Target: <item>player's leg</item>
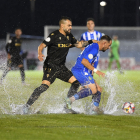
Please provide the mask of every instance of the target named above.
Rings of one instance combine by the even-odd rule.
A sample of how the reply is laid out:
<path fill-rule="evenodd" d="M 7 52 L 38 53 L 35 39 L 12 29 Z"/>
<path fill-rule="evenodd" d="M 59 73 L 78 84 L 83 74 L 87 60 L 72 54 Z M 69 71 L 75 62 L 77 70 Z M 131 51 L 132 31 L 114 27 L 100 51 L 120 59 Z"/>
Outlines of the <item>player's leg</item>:
<path fill-rule="evenodd" d="M 113 59 L 114 58 L 110 58 L 109 60 L 108 69 L 110 70 L 112 65 Z"/>
<path fill-rule="evenodd" d="M 12 62 L 10 58 L 7 62 L 7 65 L 3 72 L 2 76 L 1 77 L 0 82 L 2 85 L 2 82 L 8 73 L 11 69 Z"/>
<path fill-rule="evenodd" d="M 27 106 L 31 106 L 40 96 L 40 95 L 48 89 L 50 85 L 50 82 L 46 80 L 43 80 L 41 85 L 35 89 L 28 100 L 26 104 Z"/>
<path fill-rule="evenodd" d="M 76 92 L 77 94 L 77 92 L 79 88 L 80 84 L 77 80 L 73 75 L 71 71 L 69 70 L 64 66 L 62 66 L 61 71 L 57 78 L 61 79 L 63 81 L 71 83 L 71 86 L 68 92 L 67 97 L 67 98 L 73 96 Z M 68 113 L 76 114 L 78 112 L 73 111 L 75 110 L 69 109 L 68 109 L 66 104 L 65 103 L 64 108 L 65 112 Z"/>
<path fill-rule="evenodd" d="M 16 59 L 15 57 L 15 61 L 16 67 L 17 65 L 20 71 L 21 76 L 22 84 L 25 84 L 25 73 L 23 63 L 23 61 L 21 57 L 17 57 Z"/>
<path fill-rule="evenodd" d="M 96 86 L 95 84 L 90 84 L 83 86 L 86 87 L 75 94 L 71 97 L 69 99 L 73 102 L 76 100 L 78 100 L 89 96 L 93 94 L 94 95 L 96 95 L 97 91 Z"/>
<path fill-rule="evenodd" d="M 1 85 L 2 83 L 2 82 L 6 76 L 9 71 L 11 70 L 10 67 L 6 67 L 5 70 L 4 70 L 0 80 Z"/>
<path fill-rule="evenodd" d="M 94 114 L 96 114 L 97 112 L 100 113 L 98 112 L 102 113 L 103 113 L 103 112 L 99 110 L 99 104 L 101 99 L 101 95 L 102 89 L 97 83 L 96 81 L 95 83 L 97 91 L 97 94 L 94 94 L 92 97 L 92 101 L 94 106 L 91 113 Z"/>
<path fill-rule="evenodd" d="M 68 92 L 67 97 L 71 97 L 72 96 L 76 93 L 77 93 L 78 90 L 80 85 L 79 81 L 75 78 L 70 70 L 69 70 L 64 66 L 63 65 L 60 73 L 58 77 L 57 78 L 61 79 L 63 81 L 71 83 L 71 86 Z"/>
<path fill-rule="evenodd" d="M 114 59 L 116 60 L 117 67 L 119 71 L 121 67 L 119 60 L 119 55 L 117 51 L 114 55 Z"/>
<path fill-rule="evenodd" d="M 119 60 L 116 60 L 116 62 L 118 70 L 120 70 L 121 66 Z"/>
<path fill-rule="evenodd" d="M 76 100 L 78 100 L 89 96 L 93 94 L 95 94 L 96 96 L 97 92 L 96 85 L 94 84 L 90 84 L 83 86 L 86 87 L 75 94 L 71 97 L 66 99 L 67 107 L 69 109 L 71 109 L 71 104 Z"/>
<path fill-rule="evenodd" d="M 97 92 L 97 91 L 94 80 L 91 74 L 87 72 L 84 72 L 76 70 L 72 70 L 73 73 L 76 78 L 81 84 L 82 85 L 86 85 L 85 88 L 76 93 L 75 95 L 69 98 L 67 98 L 67 101 L 70 100 L 70 104 L 69 103 L 68 101 L 68 107 L 72 102 L 79 99 L 84 98 L 93 94 L 96 94 Z"/>
<path fill-rule="evenodd" d="M 71 97 L 72 96 L 76 93 L 77 93 L 78 90 L 80 85 L 79 81 L 73 76 L 69 79 L 69 81 L 67 82 L 71 83 L 71 86 L 68 92 L 67 97 Z"/>
<path fill-rule="evenodd" d="M 40 95 L 48 89 L 50 85 L 51 84 L 55 81 L 58 71 L 55 70 L 50 68 L 44 68 L 43 71 L 44 73 L 42 81 L 42 84 L 34 90 L 30 97 L 25 105 L 25 108 L 24 106 L 23 111 L 25 114 L 28 113 L 28 109 L 40 96 Z"/>
<path fill-rule="evenodd" d="M 20 71 L 22 83 L 26 82 L 25 81 L 25 76 L 24 67 L 21 63 L 21 65 L 18 65 Z"/>

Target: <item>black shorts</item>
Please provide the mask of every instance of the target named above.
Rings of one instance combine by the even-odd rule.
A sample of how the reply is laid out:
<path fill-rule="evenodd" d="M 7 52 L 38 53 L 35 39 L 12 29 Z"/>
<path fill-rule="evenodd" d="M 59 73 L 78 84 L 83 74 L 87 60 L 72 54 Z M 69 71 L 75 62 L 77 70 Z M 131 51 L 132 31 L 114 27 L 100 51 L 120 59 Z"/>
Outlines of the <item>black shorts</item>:
<path fill-rule="evenodd" d="M 63 81 L 68 82 L 69 80 L 73 75 L 71 71 L 67 68 L 65 67 L 67 66 L 63 65 L 58 66 L 53 64 L 54 65 L 50 64 L 48 65 L 43 67 L 44 74 L 43 77 L 42 81 L 45 80 L 49 81 L 51 84 L 55 81 L 56 77 L 57 78 Z"/>
<path fill-rule="evenodd" d="M 7 61 L 7 66 L 10 67 L 16 67 L 20 65 L 23 65 L 23 61 L 21 57 L 10 57 L 12 58 Z"/>

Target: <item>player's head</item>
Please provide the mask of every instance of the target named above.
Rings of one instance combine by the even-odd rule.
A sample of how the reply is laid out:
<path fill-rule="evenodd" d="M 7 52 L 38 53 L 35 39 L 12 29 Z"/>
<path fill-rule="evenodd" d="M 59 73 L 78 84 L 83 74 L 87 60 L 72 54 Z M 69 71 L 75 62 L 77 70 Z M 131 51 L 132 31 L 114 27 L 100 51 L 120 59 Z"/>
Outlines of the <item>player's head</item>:
<path fill-rule="evenodd" d="M 118 40 L 118 36 L 117 35 L 113 35 L 113 40 Z"/>
<path fill-rule="evenodd" d="M 22 29 L 18 27 L 18 28 L 15 29 L 15 33 L 16 37 L 20 37 L 22 33 Z"/>
<path fill-rule="evenodd" d="M 94 31 L 95 23 L 94 19 L 92 18 L 88 18 L 87 21 L 87 25 L 88 31 Z"/>
<path fill-rule="evenodd" d="M 68 17 L 61 17 L 60 21 L 59 19 L 59 23 L 60 29 L 61 29 L 66 33 L 70 33 L 72 28 L 72 20 Z"/>
<path fill-rule="evenodd" d="M 112 39 L 107 35 L 103 35 L 101 38 L 99 44 L 100 42 L 100 46 L 98 47 L 100 47 L 100 51 L 101 51 L 105 52 L 108 48 L 109 50 L 112 43 Z"/>

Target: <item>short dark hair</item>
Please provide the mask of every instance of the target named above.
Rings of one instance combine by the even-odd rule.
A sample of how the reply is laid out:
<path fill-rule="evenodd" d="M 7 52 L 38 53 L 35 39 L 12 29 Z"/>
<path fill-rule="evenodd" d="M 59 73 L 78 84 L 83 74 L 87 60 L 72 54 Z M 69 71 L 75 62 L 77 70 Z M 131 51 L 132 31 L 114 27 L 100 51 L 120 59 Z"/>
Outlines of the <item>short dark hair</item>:
<path fill-rule="evenodd" d="M 100 40 L 107 40 L 109 42 L 112 40 L 111 37 L 110 37 L 107 35 L 103 35 Z"/>
<path fill-rule="evenodd" d="M 66 20 L 70 20 L 72 22 L 71 18 L 66 16 L 62 16 L 59 21 L 59 27 L 64 19 L 65 22 Z"/>
<path fill-rule="evenodd" d="M 95 20 L 92 18 L 87 18 L 87 21 L 85 22 L 92 21 L 95 23 Z"/>
<path fill-rule="evenodd" d="M 17 27 L 16 26 L 15 31 L 17 30 L 21 30 L 21 31 L 23 30 L 19 27 Z"/>

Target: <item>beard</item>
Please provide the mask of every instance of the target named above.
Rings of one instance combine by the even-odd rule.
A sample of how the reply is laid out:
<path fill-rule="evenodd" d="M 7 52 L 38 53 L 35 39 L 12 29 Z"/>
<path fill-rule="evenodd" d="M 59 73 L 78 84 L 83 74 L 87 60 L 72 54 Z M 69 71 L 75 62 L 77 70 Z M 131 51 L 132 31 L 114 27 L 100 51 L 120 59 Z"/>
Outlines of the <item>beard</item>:
<path fill-rule="evenodd" d="M 67 31 L 69 30 L 64 29 L 64 31 L 66 34 L 70 34 L 70 31 L 72 30 Z"/>
<path fill-rule="evenodd" d="M 107 51 L 103 48 L 102 47 L 102 52 L 103 52 Z"/>

